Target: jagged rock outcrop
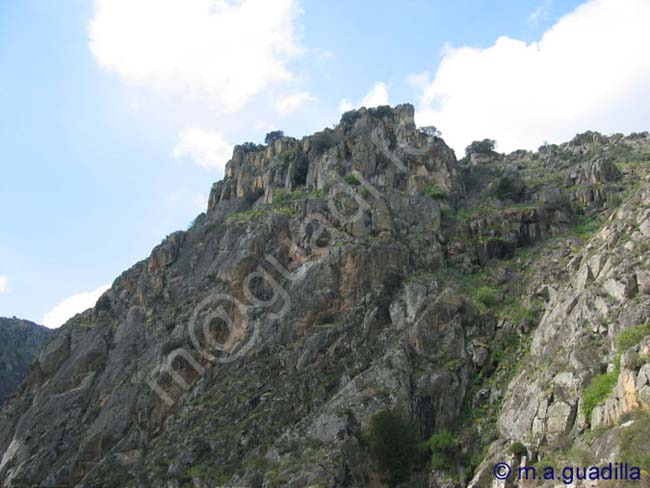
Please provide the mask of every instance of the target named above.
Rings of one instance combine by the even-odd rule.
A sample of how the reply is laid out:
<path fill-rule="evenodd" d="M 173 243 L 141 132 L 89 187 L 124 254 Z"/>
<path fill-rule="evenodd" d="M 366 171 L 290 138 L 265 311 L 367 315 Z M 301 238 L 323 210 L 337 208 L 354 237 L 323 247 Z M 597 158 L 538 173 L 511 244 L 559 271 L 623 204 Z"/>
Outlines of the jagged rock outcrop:
<path fill-rule="evenodd" d="M 499 446 L 479 470 L 473 486 L 501 486 L 488 471 L 493 463 L 506 457 L 509 443 L 520 442 L 526 444 L 530 457 L 556 463 L 562 459 L 569 465 L 571 447 L 589 452 L 589 466 L 621 460 L 618 446 L 614 450 L 604 448 L 604 443 L 618 445 L 609 435 L 603 435 L 600 429 L 616 428 L 625 416 L 648 408 L 646 372 L 649 366 L 647 337 L 626 350 L 620 351 L 620 340 L 628 331 L 645 330 L 643 324 L 650 322 L 650 297 L 646 288 L 640 290 L 639 279 L 642 283 L 649 265 L 646 251 L 650 243 L 638 229 L 650 210 L 650 186 L 647 180 L 616 212 L 612 213 L 602 229 L 582 248 L 576 248 L 566 259 L 567 266 L 574 271 L 565 283 L 548 283 L 546 312 L 532 337 L 529 356 L 522 362 L 519 372 L 508 387 L 499 417 L 498 426 L 500 436 L 509 442 L 497 441 Z M 591 385 L 604 382 L 607 376 L 611 377 L 611 386 L 605 387 L 604 395 L 595 406 L 588 406 Z M 599 432 L 601 437 L 588 448 L 583 444 L 591 431 Z M 560 450 L 557 446 L 560 440 L 565 444 Z M 507 486 L 516 486 L 512 480 Z"/>
<path fill-rule="evenodd" d="M 14 318 L 0 318 L 0 406 L 14 393 L 27 374 L 28 368 L 34 356 L 51 333 L 49 329 L 31 322 Z"/>
<path fill-rule="evenodd" d="M 441 138 L 414 125 L 412 105 L 347 112 L 338 126 L 299 140 L 277 136 L 267 146 L 237 145 L 223 180 L 213 186 L 207 209 L 187 231 L 170 234 L 147 258 L 119 276 L 94 307 L 69 321 L 41 351 L 21 392 L 0 414 L 0 478 L 4 486 L 237 487 L 386 486 L 390 478 L 371 453 L 366 436 L 376 411 L 399 411 L 414 425 L 419 442 L 449 430 L 458 438 L 450 473 L 428 468 L 425 458 L 413 460 L 402 486 L 454 486 L 471 477 L 483 445 L 491 444 L 490 455 L 477 471 L 475 486 L 484 486 L 488 463 L 515 439 L 541 455 L 551 438 L 582 433 L 588 422 L 580 412 L 581 394 L 590 378 L 604 368 L 616 331 L 645 319 L 645 300 L 638 300 L 639 292 L 650 288 L 643 252 L 647 217 L 638 198 L 627 193 L 644 169 L 628 163 L 650 145 L 645 136 L 611 139 L 605 136 L 508 155 L 491 154 L 488 161 L 458 160 Z M 627 199 L 616 217 L 586 246 L 584 233 Z M 604 159 L 597 144 L 608 146 L 618 158 Z"/>

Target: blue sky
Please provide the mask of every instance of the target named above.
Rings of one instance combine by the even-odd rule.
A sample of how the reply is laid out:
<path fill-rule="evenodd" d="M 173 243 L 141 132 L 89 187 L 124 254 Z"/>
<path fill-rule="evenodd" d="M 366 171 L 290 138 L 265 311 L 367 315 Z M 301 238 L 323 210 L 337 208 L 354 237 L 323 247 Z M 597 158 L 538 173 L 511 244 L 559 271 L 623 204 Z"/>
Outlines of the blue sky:
<path fill-rule="evenodd" d="M 627 61 L 615 53 L 647 45 L 648 2 L 644 0 L 518 0 L 404 1 L 229 0 L 5 0 L 0 5 L 0 316 L 18 316 L 53 326 L 92 303 L 98 290 L 148 253 L 167 233 L 184 228 L 203 209 L 212 183 L 221 178 L 231 145 L 249 140 L 261 142 L 267 130 L 280 129 L 297 138 L 337 122 L 341 109 L 365 104 L 413 102 L 416 106 L 418 123 L 435 124 L 457 151 L 477 137 L 495 137 L 503 150 L 536 146 L 543 141 L 560 142 L 585 129 L 626 132 L 649 129 L 649 103 L 638 99 L 648 86 L 650 69 L 646 60 Z"/>

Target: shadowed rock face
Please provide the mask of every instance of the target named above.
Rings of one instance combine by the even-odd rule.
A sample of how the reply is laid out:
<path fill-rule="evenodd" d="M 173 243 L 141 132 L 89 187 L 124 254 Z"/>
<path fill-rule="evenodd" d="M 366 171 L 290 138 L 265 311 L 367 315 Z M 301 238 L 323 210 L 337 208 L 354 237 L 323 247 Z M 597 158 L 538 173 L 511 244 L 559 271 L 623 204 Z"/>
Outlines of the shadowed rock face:
<path fill-rule="evenodd" d="M 384 475 L 370 457 L 363 436 L 375 411 L 397 409 L 412 420 L 422 440 L 441 430 L 468 433 L 458 439 L 468 456 L 497 438 L 497 414 L 505 394 L 495 451 L 536 421 L 542 432 L 569 432 L 579 417 L 576 402 L 583 384 L 597 367 L 590 352 L 572 363 L 583 370 L 551 377 L 537 365 L 514 375 L 532 336 L 535 354 L 554 354 L 559 319 L 551 319 L 550 304 L 570 302 L 558 283 L 578 281 L 583 288 L 601 273 L 619 304 L 635 293 L 629 276 L 610 275 L 604 268 L 611 250 L 605 247 L 587 271 L 575 259 L 585 246 L 584 232 L 569 236 L 572 227 L 616 210 L 643 169 L 627 163 L 649 147 L 648 137 L 593 139 L 504 155 L 458 160 L 442 139 L 415 127 L 412 105 L 348 112 L 337 127 L 299 140 L 283 136 L 266 146 L 237 145 L 223 180 L 213 185 L 208 208 L 187 231 L 170 234 L 147 258 L 119 276 L 94 308 L 70 320 L 40 352 L 20 395 L 9 403 L 0 416 L 0 476 L 5 486 L 208 486 L 279 487 L 383 485 Z M 542 392 L 554 380 L 567 394 L 528 405 L 525 391 Z M 415 463 L 412 484 L 429 479 L 427 464 Z M 509 406 L 520 402 L 531 421 L 513 417 Z M 432 472 L 431 483 L 453 483 L 448 476 Z M 547 309 L 538 329 L 534 311 Z M 619 159 L 603 159 L 604 146 Z M 637 290 L 648 285 L 637 275 Z"/>
<path fill-rule="evenodd" d="M 28 368 L 38 350 L 50 335 L 51 331 L 44 327 L 28 321 L 14 318 L 0 318 L 0 406 L 14 393 L 27 374 Z"/>

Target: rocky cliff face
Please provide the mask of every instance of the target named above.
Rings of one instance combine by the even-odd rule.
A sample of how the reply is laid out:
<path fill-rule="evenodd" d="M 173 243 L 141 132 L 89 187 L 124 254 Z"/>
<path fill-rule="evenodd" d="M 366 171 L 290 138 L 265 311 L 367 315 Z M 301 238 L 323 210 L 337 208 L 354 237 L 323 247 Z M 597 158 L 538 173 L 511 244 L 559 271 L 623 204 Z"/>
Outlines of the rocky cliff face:
<path fill-rule="evenodd" d="M 25 377 L 29 366 L 35 354 L 49 336 L 51 331 L 44 327 L 25 320 L 13 318 L 0 318 L 0 406 L 15 392 Z"/>
<path fill-rule="evenodd" d="M 522 442 L 529 458 L 542 459 L 581 444 L 591 429 L 615 431 L 623 416 L 645 405 L 645 335 L 628 347 L 616 369 L 616 335 L 647 320 L 645 260 L 648 194 L 643 178 L 650 155 L 648 134 L 606 137 L 590 132 L 566 144 L 506 155 L 485 154 L 458 161 L 442 139 L 414 125 L 411 105 L 347 113 L 338 126 L 299 140 L 282 136 L 266 146 L 237 145 L 223 181 L 214 184 L 207 212 L 199 216 L 189 230 L 169 235 L 146 259 L 121 275 L 94 308 L 74 318 L 55 334 L 33 364 L 20 395 L 8 404 L 0 416 L 0 478 L 5 486 L 231 486 L 235 487 L 380 486 L 401 482 L 406 486 L 459 486 L 474 477 L 473 486 L 488 486 L 492 459 L 509 457 L 512 443 Z M 430 466 L 427 451 L 395 475 L 372 454 L 371 424 L 379 411 L 398 412 L 415 428 L 415 443 L 449 431 L 455 439 L 449 464 Z M 592 378 L 609 367 L 619 383 L 585 418 L 581 404 Z M 593 451 L 624 441 L 607 433 Z"/>

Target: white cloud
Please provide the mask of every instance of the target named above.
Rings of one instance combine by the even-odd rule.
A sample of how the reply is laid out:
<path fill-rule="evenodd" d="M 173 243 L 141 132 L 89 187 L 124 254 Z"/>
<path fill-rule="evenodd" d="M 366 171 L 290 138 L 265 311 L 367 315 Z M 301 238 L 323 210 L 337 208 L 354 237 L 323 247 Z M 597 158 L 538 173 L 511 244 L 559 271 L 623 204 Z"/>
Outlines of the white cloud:
<path fill-rule="evenodd" d="M 552 9 L 553 4 L 553 0 L 544 0 L 541 4 L 537 6 L 529 16 L 528 15 L 527 21 L 530 25 L 534 26 L 538 24 L 543 20 L 547 19 Z"/>
<path fill-rule="evenodd" d="M 429 71 L 425 71 L 417 74 L 412 74 L 407 77 L 408 84 L 412 87 L 420 90 L 424 90 L 430 82 L 430 75 Z"/>
<path fill-rule="evenodd" d="M 163 93 L 182 94 L 210 102 L 219 108 L 235 111 L 272 83 L 290 80 L 293 76 L 288 66 L 289 60 L 301 54 L 302 49 L 297 39 L 295 21 L 300 12 L 296 0 L 95 0 L 95 11 L 90 26 L 90 49 L 99 65 L 105 70 L 116 73 L 129 83 L 152 88 Z"/>
<path fill-rule="evenodd" d="M 344 113 L 353 110 L 355 107 L 354 103 L 349 100 L 343 98 L 339 104 L 339 112 Z"/>
<path fill-rule="evenodd" d="M 379 82 L 374 85 L 370 91 L 362 101 L 360 106 L 371 107 L 375 107 L 383 105 L 388 105 L 389 101 L 388 88 L 386 84 L 382 82 Z"/>
<path fill-rule="evenodd" d="M 389 105 L 389 99 L 388 86 L 383 82 L 377 82 L 363 99 L 357 104 L 355 104 L 351 101 L 347 99 L 343 99 L 339 104 L 339 111 L 342 113 L 349 111 L 357 107 L 365 107 L 370 108 L 385 105 Z"/>
<path fill-rule="evenodd" d="M 49 328 L 57 328 L 63 325 L 69 319 L 81 312 L 93 307 L 102 294 L 110 288 L 110 285 L 105 285 L 93 291 L 80 293 L 72 296 L 62 301 L 45 314 L 43 318 L 43 324 Z"/>
<path fill-rule="evenodd" d="M 275 101 L 274 106 L 278 113 L 283 116 L 286 116 L 298 110 L 307 104 L 316 101 L 316 98 L 307 92 L 300 92 L 279 99 Z"/>
<path fill-rule="evenodd" d="M 181 133 L 179 141 L 173 149 L 172 156 L 177 159 L 189 156 L 198 166 L 208 169 L 214 169 L 222 171 L 232 154 L 233 146 L 227 142 L 222 134 L 194 127 L 186 130 Z"/>
<path fill-rule="evenodd" d="M 460 151 L 471 141 L 488 137 L 496 139 L 500 150 L 508 151 L 520 148 L 536 148 L 545 141 L 561 142 L 571 138 L 575 133 L 589 129 L 605 132 L 627 132 L 647 129 L 650 124 L 650 100 L 647 96 L 647 89 L 650 84 L 650 58 L 642 50 L 650 44 L 650 2 L 646 0 L 591 0 L 561 19 L 544 34 L 539 42 L 529 43 L 502 36 L 490 48 L 480 49 L 467 47 L 447 49 L 433 81 L 423 90 L 422 103 L 415 117 L 420 125 L 434 125 L 442 130 L 448 143 Z"/>
<path fill-rule="evenodd" d="M 8 283 L 8 278 L 0 275 L 0 294 L 9 292 Z"/>

